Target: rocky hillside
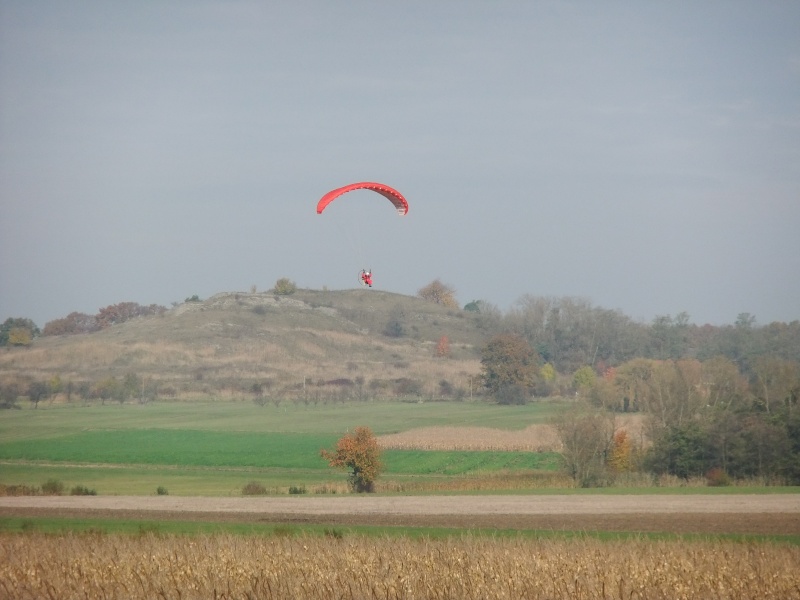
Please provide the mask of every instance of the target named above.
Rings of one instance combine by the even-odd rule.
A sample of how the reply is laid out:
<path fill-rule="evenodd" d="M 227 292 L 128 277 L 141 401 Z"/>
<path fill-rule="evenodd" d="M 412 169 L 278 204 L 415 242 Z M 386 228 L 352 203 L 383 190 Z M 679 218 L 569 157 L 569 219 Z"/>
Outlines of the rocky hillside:
<path fill-rule="evenodd" d="M 183 303 L 158 316 L 143 317 L 88 334 L 37 338 L 29 348 L 7 348 L 0 352 L 0 379 L 50 380 L 56 377 L 80 397 L 90 393 L 90 389 L 109 379 L 139 381 L 142 396 L 247 398 L 254 397 L 314 400 L 354 395 L 389 396 L 419 395 L 425 397 L 470 394 L 471 377 L 480 372 L 479 351 L 491 331 L 485 316 L 457 309 L 450 309 L 413 297 L 374 290 L 351 290 L 337 291 L 297 290 L 293 295 L 281 296 L 271 293 L 221 293 L 203 301 Z M 449 340 L 446 349 L 439 345 L 444 335 Z"/>

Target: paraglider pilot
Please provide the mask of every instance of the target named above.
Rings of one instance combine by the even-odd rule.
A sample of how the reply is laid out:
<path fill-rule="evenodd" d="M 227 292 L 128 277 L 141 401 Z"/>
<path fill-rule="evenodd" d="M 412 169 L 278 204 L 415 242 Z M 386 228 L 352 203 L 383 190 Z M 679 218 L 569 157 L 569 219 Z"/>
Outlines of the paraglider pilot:
<path fill-rule="evenodd" d="M 370 286 L 368 287 L 372 287 L 372 276 L 371 271 L 365 269 L 365 270 L 362 271 L 362 280 L 364 284 Z"/>

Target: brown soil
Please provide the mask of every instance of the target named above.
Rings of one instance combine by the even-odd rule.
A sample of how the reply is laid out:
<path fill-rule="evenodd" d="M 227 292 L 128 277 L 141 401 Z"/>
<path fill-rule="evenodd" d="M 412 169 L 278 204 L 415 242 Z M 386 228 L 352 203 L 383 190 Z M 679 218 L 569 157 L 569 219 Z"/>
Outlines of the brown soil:
<path fill-rule="evenodd" d="M 11 517 L 51 516 L 93 518 L 114 518 L 151 521 L 168 520 L 230 522 L 397 526 L 592 531 L 656 532 L 714 534 L 800 534 L 800 494 L 773 495 L 619 495 L 441 496 L 384 496 L 217 498 L 105 496 L 89 497 L 0 497 L 0 516 Z"/>

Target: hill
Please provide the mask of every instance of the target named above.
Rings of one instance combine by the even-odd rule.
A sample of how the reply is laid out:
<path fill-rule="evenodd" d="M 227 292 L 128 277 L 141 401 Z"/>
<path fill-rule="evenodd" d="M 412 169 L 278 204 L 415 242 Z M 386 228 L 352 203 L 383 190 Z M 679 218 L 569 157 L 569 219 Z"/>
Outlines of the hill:
<path fill-rule="evenodd" d="M 55 377 L 80 396 L 97 391 L 98 383 L 111 379 L 137 381 L 143 398 L 156 395 L 188 399 L 196 397 L 252 397 L 276 400 L 301 398 L 314 401 L 369 393 L 373 396 L 439 396 L 470 394 L 470 378 L 480 372 L 479 351 L 489 332 L 484 315 L 445 307 L 418 298 L 376 290 L 303 290 L 282 297 L 273 293 L 224 292 L 202 301 L 182 303 L 158 316 L 141 317 L 93 333 L 39 338 L 28 348 L 6 348 L 0 355 L 0 376 L 5 380 L 15 377 L 48 381 Z M 437 356 L 437 345 L 443 335 L 449 340 L 448 356 Z"/>

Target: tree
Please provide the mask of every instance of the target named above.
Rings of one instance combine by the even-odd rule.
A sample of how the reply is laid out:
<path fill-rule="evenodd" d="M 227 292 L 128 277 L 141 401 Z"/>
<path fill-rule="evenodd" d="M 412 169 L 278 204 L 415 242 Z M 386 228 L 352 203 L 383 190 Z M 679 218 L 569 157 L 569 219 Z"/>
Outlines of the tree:
<path fill-rule="evenodd" d="M 632 446 L 631 441 L 625 429 L 620 429 L 615 432 L 613 437 L 611 449 L 608 459 L 608 466 L 614 474 L 630 471 L 632 467 Z"/>
<path fill-rule="evenodd" d="M 62 392 L 64 388 L 64 385 L 61 379 L 60 375 L 56 374 L 48 380 L 48 390 L 51 401 L 52 402 L 58 394 Z"/>
<path fill-rule="evenodd" d="M 439 340 L 437 344 L 436 351 L 436 356 L 440 358 L 447 358 L 450 354 L 450 349 L 449 340 L 446 335 L 442 335 Z"/>
<path fill-rule="evenodd" d="M 406 332 L 405 322 L 407 318 L 407 315 L 405 311 L 401 306 L 397 305 L 391 309 L 388 316 L 388 320 L 382 333 L 388 337 L 397 338 L 404 337 Z"/>
<path fill-rule="evenodd" d="M 29 345 L 33 339 L 40 334 L 40 330 L 31 319 L 23 318 L 8 318 L 0 327 L 0 346 L 15 345 Z"/>
<path fill-rule="evenodd" d="M 774 405 L 782 406 L 788 404 L 793 391 L 800 381 L 800 366 L 797 362 L 785 360 L 772 356 L 762 356 L 755 359 L 753 368 L 755 381 L 754 387 L 757 399 L 762 409 L 769 413 L 774 410 Z"/>
<path fill-rule="evenodd" d="M 515 334 L 501 334 L 493 337 L 483 348 L 481 357 L 484 385 L 491 395 L 499 400 L 502 392 L 506 388 L 514 388 L 529 392 L 535 384 L 538 371 L 538 356 L 525 339 Z"/>
<path fill-rule="evenodd" d="M 12 381 L 4 384 L 0 384 L 0 408 L 15 408 L 17 400 L 22 394 L 21 386 L 16 381 Z"/>
<path fill-rule="evenodd" d="M 555 381 L 556 375 L 556 371 L 551 363 L 546 363 L 540 368 L 539 373 L 539 377 L 546 382 L 550 383 Z"/>
<path fill-rule="evenodd" d="M 365 426 L 358 426 L 354 430 L 338 440 L 334 451 L 321 450 L 320 455 L 329 462 L 329 466 L 337 468 L 350 469 L 349 481 L 352 488 L 355 492 L 374 492 L 374 483 L 383 468 L 380 458 L 381 451 L 376 439 L 370 428 Z"/>
<path fill-rule="evenodd" d="M 99 328 L 103 329 L 118 324 L 125 322 L 138 317 L 162 314 L 167 311 L 166 307 L 154 304 L 148 306 L 144 306 L 134 302 L 123 302 L 118 304 L 110 305 L 100 309 L 96 317 L 96 322 Z"/>
<path fill-rule="evenodd" d="M 78 334 L 100 330 L 96 317 L 78 312 L 72 312 L 66 317 L 51 321 L 45 324 L 42 335 L 46 336 Z"/>
<path fill-rule="evenodd" d="M 259 406 L 265 406 L 267 401 L 264 395 L 264 384 L 260 382 L 255 382 L 250 386 L 250 391 L 253 395 L 255 403 Z"/>
<path fill-rule="evenodd" d="M 443 283 L 438 279 L 435 280 L 418 291 L 418 296 L 424 300 L 450 308 L 458 308 L 458 303 L 455 298 L 455 290 L 451 287 Z"/>
<path fill-rule="evenodd" d="M 613 444 L 614 424 L 613 417 L 604 411 L 579 407 L 573 410 L 562 413 L 555 422 L 555 427 L 562 444 L 561 455 L 564 468 L 577 484 L 583 487 L 592 487 L 606 484 L 608 477 L 607 463 Z"/>
<path fill-rule="evenodd" d="M 30 331 L 26 328 L 18 327 L 11 328 L 8 333 L 8 346 L 29 346 L 32 342 L 32 336 Z"/>
<path fill-rule="evenodd" d="M 119 380 L 112 376 L 98 382 L 94 385 L 92 393 L 95 397 L 99 397 L 101 400 L 101 404 L 105 404 L 105 401 L 114 398 L 119 398 L 122 392 L 123 388 Z"/>
<path fill-rule="evenodd" d="M 596 374 L 593 368 L 587 365 L 585 365 L 576 370 L 573 376 L 573 386 L 580 394 L 591 389 L 595 383 L 596 379 Z"/>
<path fill-rule="evenodd" d="M 47 382 L 35 380 L 31 382 L 28 387 L 28 395 L 29 399 L 34 406 L 34 408 L 38 408 L 38 403 L 46 397 L 49 392 L 49 388 Z"/>
<path fill-rule="evenodd" d="M 646 462 L 651 470 L 657 473 L 668 473 L 684 479 L 694 476 L 703 476 L 714 465 L 709 454 L 709 437 L 698 422 L 692 421 L 687 423 L 671 425 L 660 431 L 648 453 Z"/>
<path fill-rule="evenodd" d="M 276 295 L 291 295 L 295 293 L 297 289 L 296 283 L 288 278 L 284 277 L 277 280 L 274 286 L 274 290 L 273 290 Z"/>
<path fill-rule="evenodd" d="M 127 399 L 139 397 L 143 397 L 143 383 L 141 377 L 135 373 L 129 371 L 125 376 L 122 382 L 122 389 L 118 395 L 117 400 L 122 404 Z"/>

